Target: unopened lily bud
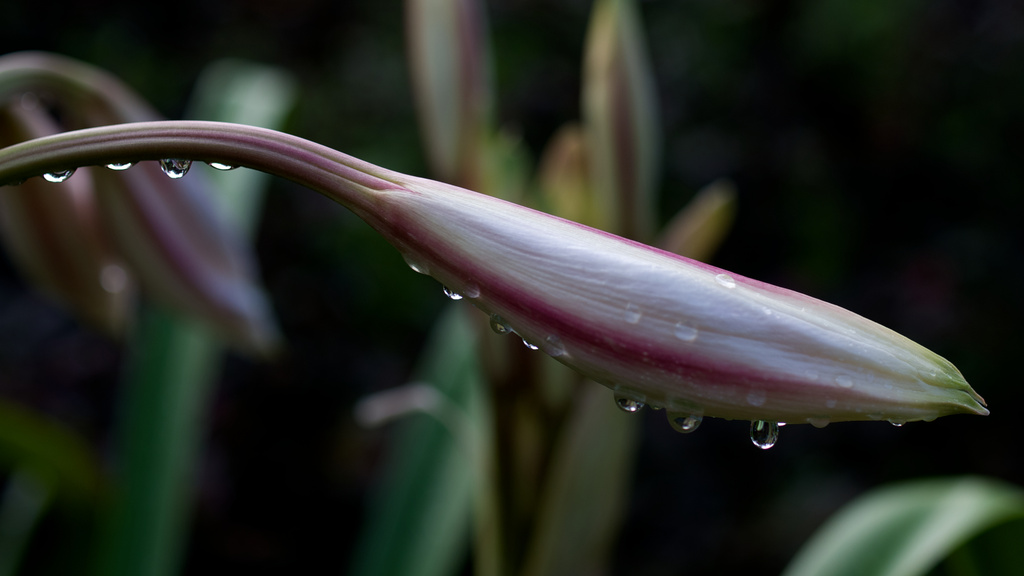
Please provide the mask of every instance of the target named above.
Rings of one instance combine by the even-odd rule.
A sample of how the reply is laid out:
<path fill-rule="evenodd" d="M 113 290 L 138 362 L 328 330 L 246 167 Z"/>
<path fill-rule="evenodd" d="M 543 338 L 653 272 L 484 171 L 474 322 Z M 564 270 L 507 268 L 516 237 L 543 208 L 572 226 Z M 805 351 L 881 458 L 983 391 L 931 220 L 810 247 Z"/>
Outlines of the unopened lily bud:
<path fill-rule="evenodd" d="M 634 4 L 629 0 L 599 0 L 594 6 L 587 38 L 584 68 L 582 104 L 590 164 L 599 214 L 596 226 L 632 238 L 649 238 L 653 231 L 653 197 L 658 168 L 657 102 L 654 95 L 653 78 L 647 56 L 644 36 Z"/>
<path fill-rule="evenodd" d="M 899 423 L 957 413 L 988 414 L 983 402 L 951 363 L 899 334 L 842 308 L 569 221 L 441 183 L 390 173 L 386 178 L 396 186 L 372 193 L 373 214 L 357 211 L 396 245 L 414 269 L 428 274 L 490 315 L 496 332 L 514 334 L 632 402 L 652 404 L 674 413 L 758 421 L 823 424 L 833 421 L 886 420 Z"/>
<path fill-rule="evenodd" d="M 475 188 L 479 183 L 483 149 L 487 144 L 486 140 L 492 104 L 490 60 L 485 17 L 479 0 L 406 0 L 406 27 L 408 43 L 408 53 L 415 99 L 423 133 L 424 146 L 433 172 L 439 179 Z"/>
<path fill-rule="evenodd" d="M 546 211 L 577 222 L 590 223 L 593 204 L 585 141 L 579 125 L 567 125 L 560 129 L 548 144 L 541 159 L 538 172 L 538 186 L 542 195 L 542 201 Z"/>
<path fill-rule="evenodd" d="M 279 346 L 279 336 L 270 306 L 259 286 L 256 265 L 240 234 L 219 218 L 201 175 L 195 174 L 173 178 L 176 170 L 187 171 L 189 165 L 169 160 L 161 163 L 145 162 L 121 171 L 101 170 L 96 173 L 98 202 L 108 233 L 137 277 L 145 293 L 156 300 L 205 321 L 240 349 L 257 354 L 270 354 Z"/>
<path fill-rule="evenodd" d="M 123 261 L 149 297 L 208 324 L 240 349 L 255 354 L 271 354 L 279 345 L 279 336 L 270 307 L 260 287 L 254 255 L 237 230 L 219 214 L 209 195 L 213 192 L 197 173 L 184 178 L 192 162 L 167 158 L 134 165 L 128 158 L 94 170 L 89 202 L 96 204 L 95 222 L 89 222 L 110 239 L 110 248 Z M 20 90 L 43 86 L 74 127 L 141 122 L 160 118 L 144 100 L 111 75 L 86 64 L 51 54 L 30 52 L 0 56 L 0 88 L 17 86 Z"/>
<path fill-rule="evenodd" d="M 6 249 L 18 266 L 39 290 L 65 305 L 88 323 L 109 334 L 123 333 L 132 301 L 132 281 L 122 261 L 114 256 L 100 229 L 91 180 L 84 169 L 77 175 L 71 170 L 25 181 L 20 186 L 0 188 L 0 234 Z M 19 103 L 0 110 L 0 146 L 59 132 L 58 128 L 48 115 L 31 104 L 23 105 Z"/>
<path fill-rule="evenodd" d="M 492 329 L 502 334 L 517 334 L 528 347 L 543 350 L 559 361 L 614 390 L 627 410 L 645 402 L 668 410 L 679 430 L 693 430 L 703 416 L 755 420 L 751 437 L 762 448 L 774 443 L 777 422 L 822 424 L 845 420 L 888 420 L 896 424 L 956 413 L 988 414 L 983 401 L 951 363 L 899 334 L 849 311 L 802 294 L 753 280 L 615 235 L 454 186 L 395 173 L 290 135 L 254 127 L 205 122 L 160 122 L 91 129 L 0 149 L 0 184 L 73 162 L 84 164 L 110 162 L 118 153 L 188 151 L 206 160 L 230 160 L 275 173 L 311 187 L 346 206 L 384 235 L 402 254 L 413 269 L 438 279 L 452 298 L 469 300 L 490 316 Z"/>

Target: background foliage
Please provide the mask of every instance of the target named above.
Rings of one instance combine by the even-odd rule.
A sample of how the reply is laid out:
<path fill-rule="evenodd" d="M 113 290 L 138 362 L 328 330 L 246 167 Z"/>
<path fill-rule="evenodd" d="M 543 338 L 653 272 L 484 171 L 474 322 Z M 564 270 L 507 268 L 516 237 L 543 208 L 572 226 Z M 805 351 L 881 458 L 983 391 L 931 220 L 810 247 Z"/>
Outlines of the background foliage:
<path fill-rule="evenodd" d="M 1014 1 L 664 0 L 641 3 L 661 104 L 665 146 L 661 202 L 666 219 L 708 181 L 727 175 L 737 182 L 740 208 L 733 231 L 714 262 L 722 267 L 838 303 L 915 339 L 955 362 L 993 410 L 988 418 L 953 417 L 898 428 L 876 423 L 787 427 L 775 449 L 762 453 L 746 441 L 746 423 L 709 420 L 692 436 L 674 434 L 660 413 L 646 412 L 629 509 L 614 555 L 618 574 L 778 572 L 827 516 L 857 495 L 888 482 L 934 475 L 981 474 L 1024 485 L 1015 416 L 1023 396 L 1014 370 L 1022 345 L 1024 276 L 1021 265 L 1024 170 L 1024 8 Z M 347 565 L 389 430 L 362 431 L 352 419 L 352 404 L 363 395 L 406 382 L 433 319 L 449 304 L 434 281 L 409 272 L 399 255 L 355 217 L 313 193 L 275 180 L 257 238 L 263 273 L 291 347 L 288 357 L 266 366 L 231 357 L 214 400 L 199 478 L 199 500 L 186 563 L 189 574 L 244 569 L 257 574 Z M 52 50 L 109 69 L 172 118 L 181 117 L 193 83 L 206 63 L 228 55 L 282 66 L 299 80 L 299 104 L 285 130 L 399 171 L 425 175 L 405 63 L 401 2 L 231 1 L 216 3 L 185 0 L 168 6 L 106 1 L 100 8 L 68 3 L 9 3 L 0 22 L 0 53 L 26 49 Z M 0 261 L 0 395 L 51 415 L 101 451 L 107 449 L 117 403 L 120 348 L 70 320 L 26 288 L 5 258 Z M 536 154 L 562 122 L 579 117 L 580 65 L 589 1 L 496 0 L 488 3 L 496 58 L 500 119 Z M 45 518 L 27 563 L 44 567 L 51 543 L 62 542 L 70 529 L 64 506 Z"/>

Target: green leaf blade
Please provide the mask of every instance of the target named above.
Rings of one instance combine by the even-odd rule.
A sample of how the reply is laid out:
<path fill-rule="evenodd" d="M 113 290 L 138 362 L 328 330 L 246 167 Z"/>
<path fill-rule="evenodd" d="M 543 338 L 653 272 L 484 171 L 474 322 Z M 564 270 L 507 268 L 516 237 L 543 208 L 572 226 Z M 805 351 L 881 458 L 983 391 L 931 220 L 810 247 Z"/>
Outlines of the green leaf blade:
<path fill-rule="evenodd" d="M 993 528 L 1010 522 L 1024 520 L 1024 490 L 979 476 L 958 478 L 922 480 L 880 489 L 857 500 L 840 511 L 811 538 L 786 570 L 783 576 L 804 576 L 826 574 L 837 576 L 870 574 L 884 576 L 913 576 L 926 574 L 945 558 L 972 539 Z"/>

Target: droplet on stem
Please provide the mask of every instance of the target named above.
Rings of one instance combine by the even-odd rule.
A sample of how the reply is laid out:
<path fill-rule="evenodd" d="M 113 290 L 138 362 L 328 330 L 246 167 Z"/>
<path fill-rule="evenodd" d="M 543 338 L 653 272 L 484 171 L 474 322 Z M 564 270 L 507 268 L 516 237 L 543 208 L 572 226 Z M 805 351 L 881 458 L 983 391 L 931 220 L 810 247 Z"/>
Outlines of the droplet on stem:
<path fill-rule="evenodd" d="M 134 162 L 115 162 L 115 163 L 106 164 L 106 168 L 115 171 L 122 171 L 126 170 L 130 168 L 134 165 Z"/>
<path fill-rule="evenodd" d="M 511 333 L 513 331 L 506 321 L 498 314 L 492 314 L 490 317 L 490 326 L 493 331 L 498 334 L 503 335 Z"/>
<path fill-rule="evenodd" d="M 403 258 L 410 269 L 417 273 L 427 275 L 429 274 L 429 266 L 415 257 L 403 253 Z"/>
<path fill-rule="evenodd" d="M 446 286 L 444 286 L 443 289 L 445 295 L 451 300 L 456 301 L 463 299 L 463 296 L 457 292 Z"/>
<path fill-rule="evenodd" d="M 776 422 L 771 422 L 759 420 L 751 422 L 750 431 L 750 438 L 753 444 L 763 450 L 769 449 L 775 445 L 778 439 L 779 428 Z"/>
<path fill-rule="evenodd" d="M 643 402 L 624 396 L 616 395 L 615 398 L 616 405 L 625 412 L 630 413 L 635 413 L 640 411 L 645 405 Z"/>
<path fill-rule="evenodd" d="M 76 171 L 75 167 L 67 170 L 45 173 L 41 176 L 48 182 L 55 183 L 62 183 L 72 176 Z"/>
<path fill-rule="evenodd" d="M 230 165 L 225 163 L 217 162 L 208 162 L 209 166 L 217 170 L 225 171 L 234 170 L 238 166 Z"/>
<path fill-rule="evenodd" d="M 678 432 L 683 433 L 692 433 L 699 427 L 703 419 L 702 415 L 696 414 L 679 413 L 673 412 L 667 412 L 667 417 L 671 427 Z"/>
<path fill-rule="evenodd" d="M 184 159 L 168 159 L 160 159 L 160 166 L 163 172 L 169 177 L 173 179 L 179 179 L 185 176 L 191 167 L 192 161 Z"/>
<path fill-rule="evenodd" d="M 566 354 L 566 350 L 559 337 L 554 335 L 550 335 L 545 338 L 543 349 L 549 355 L 553 357 L 560 357 Z"/>
<path fill-rule="evenodd" d="M 535 351 L 539 349 L 539 347 L 538 346 L 531 343 L 524 338 L 523 337 L 522 341 L 525 346 L 530 350 Z"/>

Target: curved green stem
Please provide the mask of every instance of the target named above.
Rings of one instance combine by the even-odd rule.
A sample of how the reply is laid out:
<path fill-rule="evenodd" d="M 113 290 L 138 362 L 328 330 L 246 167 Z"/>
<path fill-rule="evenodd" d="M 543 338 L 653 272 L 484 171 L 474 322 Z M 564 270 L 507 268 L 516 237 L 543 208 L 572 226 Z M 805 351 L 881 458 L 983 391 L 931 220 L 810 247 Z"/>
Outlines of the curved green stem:
<path fill-rule="evenodd" d="M 267 129 L 228 123 L 197 121 L 162 121 L 131 123 L 72 131 L 17 144 L 0 150 L 0 185 L 17 183 L 33 176 L 85 166 L 176 158 L 243 166 L 283 177 L 319 192 L 363 215 L 371 202 L 374 192 L 396 187 L 391 172 L 329 148 L 298 137 Z"/>

